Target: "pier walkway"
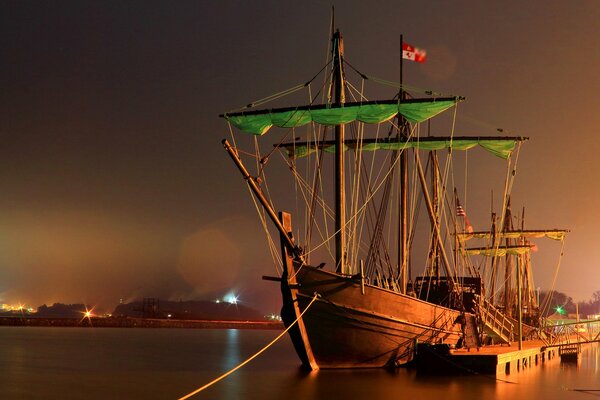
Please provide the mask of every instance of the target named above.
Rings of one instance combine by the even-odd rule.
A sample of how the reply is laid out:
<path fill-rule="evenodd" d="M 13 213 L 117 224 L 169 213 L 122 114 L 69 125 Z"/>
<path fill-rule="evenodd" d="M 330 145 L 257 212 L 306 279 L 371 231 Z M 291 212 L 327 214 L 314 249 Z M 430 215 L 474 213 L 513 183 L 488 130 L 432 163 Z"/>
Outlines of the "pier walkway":
<path fill-rule="evenodd" d="M 480 373 L 493 374 L 499 376 L 514 373 L 523 369 L 533 367 L 553 359 L 559 355 L 559 346 L 547 347 L 543 341 L 539 340 L 530 340 L 522 342 L 522 350 L 518 350 L 518 343 L 492 345 L 483 347 L 478 350 L 472 349 L 469 351 L 465 349 L 454 350 L 450 352 L 449 361 L 456 363 L 457 367 Z"/>

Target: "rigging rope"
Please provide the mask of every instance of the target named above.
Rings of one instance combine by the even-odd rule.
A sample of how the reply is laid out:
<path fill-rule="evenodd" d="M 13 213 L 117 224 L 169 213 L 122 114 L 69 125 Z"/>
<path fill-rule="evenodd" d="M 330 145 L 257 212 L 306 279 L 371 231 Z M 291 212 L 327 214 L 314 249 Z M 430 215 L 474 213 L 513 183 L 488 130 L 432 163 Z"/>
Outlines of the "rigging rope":
<path fill-rule="evenodd" d="M 280 267 L 282 264 L 280 257 L 275 245 L 269 232 L 264 208 L 258 205 L 257 201 L 251 190 L 249 186 L 247 186 L 249 193 L 254 205 L 260 220 L 266 236 L 269 249 L 272 258 L 276 267 L 276 271 L 280 274 Z M 228 123 L 228 126 L 233 146 L 235 148 L 236 152 L 241 153 L 237 146 L 234 133 L 230 123 Z M 256 157 L 257 161 L 260 158 Z"/>
<path fill-rule="evenodd" d="M 502 212 L 501 214 L 499 228 L 496 233 L 505 231 L 505 223 L 508 201 L 512 192 L 512 188 L 514 183 L 521 145 L 519 141 L 514 165 L 511 170 L 511 158 L 508 159 L 507 168 L 507 176 L 505 182 L 505 188 L 503 196 Z M 506 275 L 503 284 L 498 286 L 497 290 L 492 291 L 490 299 L 494 299 L 496 295 L 500 293 L 501 288 L 511 277 Z M 497 251 L 501 244 L 501 240 L 498 240 L 495 244 L 495 251 Z M 491 264 L 497 269 L 499 264 L 495 262 Z M 497 274 L 493 271 L 490 272 L 493 274 L 497 279 Z M 494 287 L 495 282 L 491 282 L 491 287 Z M 499 257 L 493 256 L 497 259 Z"/>
<path fill-rule="evenodd" d="M 391 259 L 387 250 L 386 244 L 383 240 L 383 232 L 385 221 L 385 217 L 390 200 L 390 196 L 393 180 L 394 172 L 394 168 L 390 167 L 391 174 L 386 175 L 385 179 L 385 184 L 380 203 L 378 208 L 372 201 L 370 209 L 372 213 L 368 214 L 366 209 L 364 214 L 370 215 L 367 228 L 372 231 L 371 240 L 367 257 L 367 270 L 372 271 L 376 270 L 379 264 L 379 269 L 383 271 L 384 266 L 388 266 L 388 274 L 391 275 L 392 271 Z M 377 179 L 388 163 L 388 159 L 391 166 L 394 166 L 399 155 L 397 151 L 394 151 L 385 158 L 381 164 L 380 171 L 377 176 Z M 367 182 L 372 182 L 372 175 L 373 171 L 371 167 Z M 388 138 L 392 133 L 394 128 L 393 125 L 388 134 Z M 371 191 L 371 185 L 368 186 L 369 194 Z M 388 224 L 388 229 L 391 229 L 392 224 Z M 393 238 L 388 231 L 388 238 Z M 376 160 L 373 156 L 372 161 Z M 383 252 L 383 260 L 382 257 L 381 252 Z"/>
<path fill-rule="evenodd" d="M 269 231 L 266 217 L 264 208 L 260 205 L 258 203 L 250 187 L 247 186 L 248 191 L 256 210 L 267 240 L 267 244 L 274 264 L 279 275 L 282 271 L 281 270 L 282 262 L 280 254 L 277 248 Z"/>
<path fill-rule="evenodd" d="M 300 174 L 294 163 L 288 159 L 288 158 L 285 154 L 281 154 L 284 161 L 288 166 L 300 189 L 300 191 L 306 203 L 309 204 L 308 198 L 311 197 L 311 203 L 310 207 L 314 208 L 317 202 L 324 212 L 324 218 L 326 222 L 328 217 L 333 220 L 334 212 L 328 205 L 323 198 L 319 197 L 317 191 L 312 187 L 309 184 Z M 310 226 L 315 226 L 320 234 L 322 240 L 324 237 L 320 227 L 317 223 Z M 318 176 L 319 182 L 321 181 L 320 173 Z M 327 224 L 325 228 L 327 229 Z"/>
<path fill-rule="evenodd" d="M 405 90 L 407 89 L 413 92 L 416 92 L 434 96 L 439 97 L 445 96 L 454 97 L 454 95 L 448 95 L 441 93 L 425 89 L 398 83 L 399 82 L 385 80 L 383 79 L 367 75 L 366 74 L 367 79 L 381 84 L 387 86 L 393 87 L 393 88 Z"/>
<path fill-rule="evenodd" d="M 262 215 L 262 223 L 267 237 L 269 249 L 273 260 L 275 262 L 276 270 L 279 274 L 281 271 L 282 261 L 268 229 L 266 211 L 263 207 L 259 207 L 258 203 L 255 197 L 251 195 L 253 201 L 258 213 Z M 257 176 L 262 180 L 262 184 L 265 188 L 265 194 L 272 208 L 275 208 L 271 199 L 267 177 L 264 173 L 264 168 L 265 164 L 260 156 L 260 147 L 258 141 L 258 137 L 254 136 L 255 154 L 257 155 L 256 162 Z M 249 185 L 247 190 L 251 191 Z"/>
<path fill-rule="evenodd" d="M 280 92 L 273 94 L 261 99 L 257 100 L 242 107 L 237 108 L 226 112 L 225 114 L 229 114 L 237 112 L 244 110 L 248 108 L 252 108 L 269 102 L 293 93 L 304 88 L 310 81 L 308 83 L 300 84 L 284 90 Z"/>
<path fill-rule="evenodd" d="M 563 251 L 565 242 L 564 238 L 561 242 L 561 248 L 559 260 L 553 278 L 551 288 L 549 292 L 544 301 L 543 306 L 540 306 L 540 316 L 547 312 L 551 302 L 553 296 L 555 292 L 555 287 L 562 259 L 564 254 Z"/>
<path fill-rule="evenodd" d="M 382 180 L 374 189 L 372 194 L 368 196 L 365 202 L 357 212 L 349 218 L 346 221 L 345 225 L 340 229 L 345 229 L 347 224 L 352 220 L 358 217 L 358 213 L 363 211 L 367 207 L 369 203 L 385 182 L 385 178 L 389 175 L 399 160 L 397 159 L 382 179 Z M 338 231 L 336 231 L 322 243 L 316 247 L 311 249 L 311 253 L 315 251 L 326 244 L 330 240 L 337 235 Z M 400 151 L 405 151 L 409 141 L 407 141 L 404 146 Z M 411 138 L 414 131 L 414 127 L 409 135 L 409 139 Z"/>
<path fill-rule="evenodd" d="M 304 239 L 305 247 L 311 246 L 310 245 L 312 233 L 312 226 L 314 219 L 314 202 L 315 198 L 313 195 L 313 201 L 308 207 L 308 212 L 305 213 L 304 222 L 304 228 L 305 232 Z M 316 137 L 317 134 L 314 123 L 311 123 L 307 129 L 308 135 L 307 134 L 308 140 L 309 142 L 312 136 Z M 314 171 L 314 176 L 312 176 L 313 186 L 313 192 L 316 191 L 317 185 L 316 174 L 318 174 L 320 170 L 316 169 Z M 309 86 L 309 98 L 312 98 L 312 92 Z M 311 156 L 310 153 L 307 160 L 307 164 L 309 164 Z M 311 258 L 307 257 L 305 262 L 310 263 L 310 259 Z M 294 139 L 294 145 L 295 147 L 295 137 Z M 309 173 L 310 173 L 310 168 L 308 169 Z M 294 147 L 294 153 L 296 149 Z M 308 177 L 310 179 L 312 178 Z"/>
<path fill-rule="evenodd" d="M 275 343 L 289 331 L 309 309 L 319 296 L 319 294 L 315 292 L 314 296 L 310 302 L 301 314 L 280 334 L 268 344 L 256 353 L 246 360 L 237 366 L 208 383 L 201 387 L 178 399 L 179 400 L 185 400 L 193 396 L 209 387 L 225 378 L 245 365 L 254 359 L 265 351 Z"/>
<path fill-rule="evenodd" d="M 329 60 L 313 77 L 304 83 L 296 85 L 292 87 L 257 100 L 246 105 L 226 112 L 225 114 L 229 114 L 242 111 L 249 108 L 253 108 L 270 102 L 286 96 L 296 92 L 306 87 L 310 86 L 311 83 L 328 67 L 332 60 Z"/>

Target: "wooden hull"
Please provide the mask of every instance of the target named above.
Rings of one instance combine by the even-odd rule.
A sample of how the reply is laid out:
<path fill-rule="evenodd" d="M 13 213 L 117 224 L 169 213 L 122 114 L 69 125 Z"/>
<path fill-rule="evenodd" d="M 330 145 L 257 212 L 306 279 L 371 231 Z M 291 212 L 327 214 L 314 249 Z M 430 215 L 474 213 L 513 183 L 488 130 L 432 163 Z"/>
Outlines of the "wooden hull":
<path fill-rule="evenodd" d="M 360 279 L 347 277 L 308 266 L 299 267 L 295 264 L 292 279 L 282 281 L 283 306 L 282 317 L 288 327 L 309 304 L 317 292 L 319 297 L 299 321 L 299 326 L 290 330 L 290 335 L 302 363 L 309 368 L 359 368 L 392 366 L 404 364 L 412 359 L 416 342 L 456 344 L 462 335 L 460 312 L 388 290 L 365 284 L 363 295 Z"/>

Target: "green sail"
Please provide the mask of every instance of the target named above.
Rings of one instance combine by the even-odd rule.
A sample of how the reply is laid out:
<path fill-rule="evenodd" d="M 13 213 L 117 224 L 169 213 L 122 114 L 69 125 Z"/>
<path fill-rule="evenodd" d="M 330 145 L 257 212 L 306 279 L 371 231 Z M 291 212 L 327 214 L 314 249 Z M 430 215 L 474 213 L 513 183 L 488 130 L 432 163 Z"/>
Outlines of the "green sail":
<path fill-rule="evenodd" d="M 477 255 L 497 257 L 502 257 L 508 255 L 521 255 L 527 253 L 531 250 L 531 246 L 512 246 L 508 247 L 488 248 L 477 248 L 461 249 L 461 253 L 469 255 Z"/>
<path fill-rule="evenodd" d="M 508 159 L 519 141 L 526 140 L 526 138 L 517 137 L 505 138 L 494 138 L 476 137 L 470 138 L 460 137 L 460 138 L 441 140 L 438 138 L 423 138 L 419 140 L 401 141 L 371 141 L 369 142 L 345 141 L 345 149 L 368 151 L 385 150 L 402 150 L 406 148 L 411 148 L 430 151 L 433 150 L 451 149 L 458 150 L 467 150 L 479 146 L 494 155 L 504 159 Z M 282 146 L 287 149 L 289 157 L 294 158 L 299 158 L 304 157 L 314 152 L 321 147 L 325 152 L 332 153 L 335 149 L 335 145 L 331 142 L 327 142 L 323 144 L 309 143 L 292 144 L 287 143 Z"/>
<path fill-rule="evenodd" d="M 458 239 L 462 242 L 473 238 L 480 239 L 488 239 L 494 236 L 498 239 L 517 239 L 522 237 L 525 238 L 541 238 L 545 237 L 554 240 L 559 241 L 563 240 L 569 231 L 567 230 L 561 230 L 556 229 L 552 230 L 524 230 L 518 231 L 498 232 L 494 233 L 488 232 L 473 232 L 457 233 Z"/>
<path fill-rule="evenodd" d="M 230 123 L 246 133 L 257 135 L 263 135 L 273 126 L 288 128 L 300 127 L 311 122 L 329 126 L 349 123 L 355 121 L 372 124 L 384 122 L 400 114 L 413 123 L 422 122 L 452 107 L 460 98 L 440 100 L 433 99 L 425 101 L 399 103 L 395 102 L 374 102 L 366 104 L 354 103 L 348 103 L 339 107 L 332 106 L 328 107 L 318 106 L 310 108 L 305 108 L 278 110 L 269 110 L 258 112 L 227 114 L 223 115 Z"/>

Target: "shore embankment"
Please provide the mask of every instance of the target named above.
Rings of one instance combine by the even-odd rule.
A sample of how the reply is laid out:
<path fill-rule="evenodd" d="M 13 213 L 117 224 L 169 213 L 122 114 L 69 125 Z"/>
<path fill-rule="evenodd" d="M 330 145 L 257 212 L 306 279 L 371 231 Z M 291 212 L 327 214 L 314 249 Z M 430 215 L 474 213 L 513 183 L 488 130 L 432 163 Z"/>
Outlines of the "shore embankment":
<path fill-rule="evenodd" d="M 60 318 L 28 317 L 14 317 L 0 317 L 0 326 L 20 326 L 43 327 L 97 327 L 140 328 L 176 328 L 199 329 L 273 329 L 278 330 L 284 328 L 282 323 L 277 321 L 248 321 L 226 320 L 190 320 L 168 319 L 157 319 L 125 317 Z"/>

